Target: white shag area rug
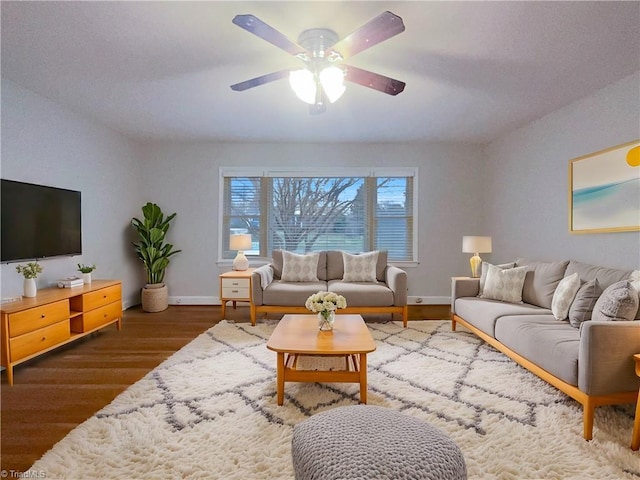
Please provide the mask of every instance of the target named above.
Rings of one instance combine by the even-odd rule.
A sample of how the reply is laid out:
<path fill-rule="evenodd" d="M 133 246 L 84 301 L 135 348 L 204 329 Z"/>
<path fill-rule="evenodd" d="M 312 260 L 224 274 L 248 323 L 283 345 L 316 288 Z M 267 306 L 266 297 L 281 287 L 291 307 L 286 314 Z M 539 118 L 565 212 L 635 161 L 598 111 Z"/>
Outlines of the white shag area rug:
<path fill-rule="evenodd" d="M 276 322 L 259 323 L 255 327 L 223 321 L 192 341 L 74 430 L 35 463 L 24 478 L 71 479 L 292 479 L 291 440 L 293 426 L 318 412 L 341 406 L 358 404 L 359 385 L 286 383 L 284 406 L 276 405 L 276 354 L 265 347 Z M 629 450 L 633 419 L 633 406 L 596 408 L 594 440 L 587 443 L 582 437 L 582 409 L 577 403 L 531 374 L 463 329 L 451 333 L 449 321 L 411 321 L 406 329 L 398 322 L 368 324 L 378 348 L 368 356 L 368 404 L 387 407 L 423 419 L 447 433 L 462 449 L 470 479 L 640 479 L 640 453 Z"/>

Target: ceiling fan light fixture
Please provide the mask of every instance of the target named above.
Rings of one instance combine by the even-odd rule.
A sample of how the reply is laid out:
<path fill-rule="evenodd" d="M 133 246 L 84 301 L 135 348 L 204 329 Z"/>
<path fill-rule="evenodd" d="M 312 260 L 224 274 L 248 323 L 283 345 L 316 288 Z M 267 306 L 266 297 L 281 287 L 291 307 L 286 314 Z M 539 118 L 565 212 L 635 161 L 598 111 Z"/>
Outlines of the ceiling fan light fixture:
<path fill-rule="evenodd" d="M 299 99 L 309 104 L 314 104 L 316 101 L 316 92 L 317 88 L 313 73 L 306 69 L 301 69 L 299 70 L 292 70 L 289 75 L 289 83 L 294 92 Z"/>
<path fill-rule="evenodd" d="M 323 69 L 319 75 L 320 82 L 330 102 L 333 103 L 339 99 L 346 90 L 344 83 L 345 72 L 341 69 L 335 66 L 331 66 Z"/>

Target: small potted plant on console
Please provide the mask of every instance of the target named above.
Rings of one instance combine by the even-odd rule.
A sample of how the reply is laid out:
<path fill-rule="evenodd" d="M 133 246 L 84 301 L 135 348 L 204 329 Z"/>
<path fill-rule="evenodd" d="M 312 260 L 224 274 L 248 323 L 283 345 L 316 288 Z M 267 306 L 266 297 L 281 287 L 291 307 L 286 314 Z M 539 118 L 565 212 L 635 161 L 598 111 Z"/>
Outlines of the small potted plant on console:
<path fill-rule="evenodd" d="M 91 272 L 97 268 L 95 264 L 92 265 L 78 264 L 78 271 L 82 273 L 82 278 L 85 285 L 91 284 Z"/>
<path fill-rule="evenodd" d="M 35 280 L 39 274 L 43 272 L 42 266 L 36 262 L 30 262 L 25 265 L 20 265 L 16 266 L 16 271 L 24 276 L 23 293 L 23 297 L 35 297 L 37 292 L 37 286 Z"/>

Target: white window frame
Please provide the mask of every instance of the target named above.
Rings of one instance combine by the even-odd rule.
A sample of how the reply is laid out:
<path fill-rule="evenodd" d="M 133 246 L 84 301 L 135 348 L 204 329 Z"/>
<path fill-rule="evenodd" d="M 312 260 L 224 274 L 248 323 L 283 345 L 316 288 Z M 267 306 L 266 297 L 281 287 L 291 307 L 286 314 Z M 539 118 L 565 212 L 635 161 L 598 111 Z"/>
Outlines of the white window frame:
<path fill-rule="evenodd" d="M 289 177 L 293 178 L 312 177 L 413 177 L 413 212 L 413 228 L 412 243 L 413 259 L 402 261 L 392 261 L 388 263 L 401 267 L 414 267 L 419 264 L 418 255 L 419 218 L 418 214 L 419 168 L 403 167 L 394 168 L 384 167 L 377 168 L 359 167 L 331 167 L 329 174 L 326 169 L 308 168 L 293 169 L 289 167 L 274 167 L 260 170 L 254 167 L 219 167 L 219 193 L 218 210 L 219 226 L 224 218 L 224 177 Z M 218 238 L 217 265 L 222 266 L 232 266 L 233 259 L 222 258 L 223 248 L 223 233 L 222 228 L 218 228 Z M 271 262 L 270 258 L 251 256 L 251 266 L 258 266 Z"/>

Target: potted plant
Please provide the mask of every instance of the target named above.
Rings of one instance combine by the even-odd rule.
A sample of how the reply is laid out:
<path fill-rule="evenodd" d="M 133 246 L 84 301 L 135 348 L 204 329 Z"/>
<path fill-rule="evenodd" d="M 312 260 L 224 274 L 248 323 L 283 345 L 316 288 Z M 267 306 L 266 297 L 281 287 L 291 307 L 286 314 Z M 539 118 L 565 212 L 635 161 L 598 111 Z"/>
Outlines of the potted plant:
<path fill-rule="evenodd" d="M 39 273 L 42 273 L 43 269 L 41 265 L 36 262 L 30 262 L 25 265 L 20 265 L 16 266 L 16 271 L 24 276 L 23 293 L 23 297 L 35 297 L 37 292 L 37 287 L 35 279 L 36 279 Z"/>
<path fill-rule="evenodd" d="M 147 277 L 147 284 L 142 290 L 142 307 L 145 312 L 157 312 L 165 310 L 168 306 L 168 289 L 164 282 L 165 272 L 171 256 L 182 251 L 175 250 L 172 244 L 164 242 L 171 221 L 178 215 L 174 213 L 165 217 L 160 207 L 156 204 L 149 202 L 142 207 L 144 220 L 133 217 L 131 223 L 138 233 L 139 243 L 133 243 L 137 256 L 143 263 Z"/>
<path fill-rule="evenodd" d="M 92 265 L 78 264 L 78 271 L 82 273 L 82 277 L 84 285 L 85 284 L 91 284 L 91 272 L 96 269 L 96 265 L 94 264 Z"/>

